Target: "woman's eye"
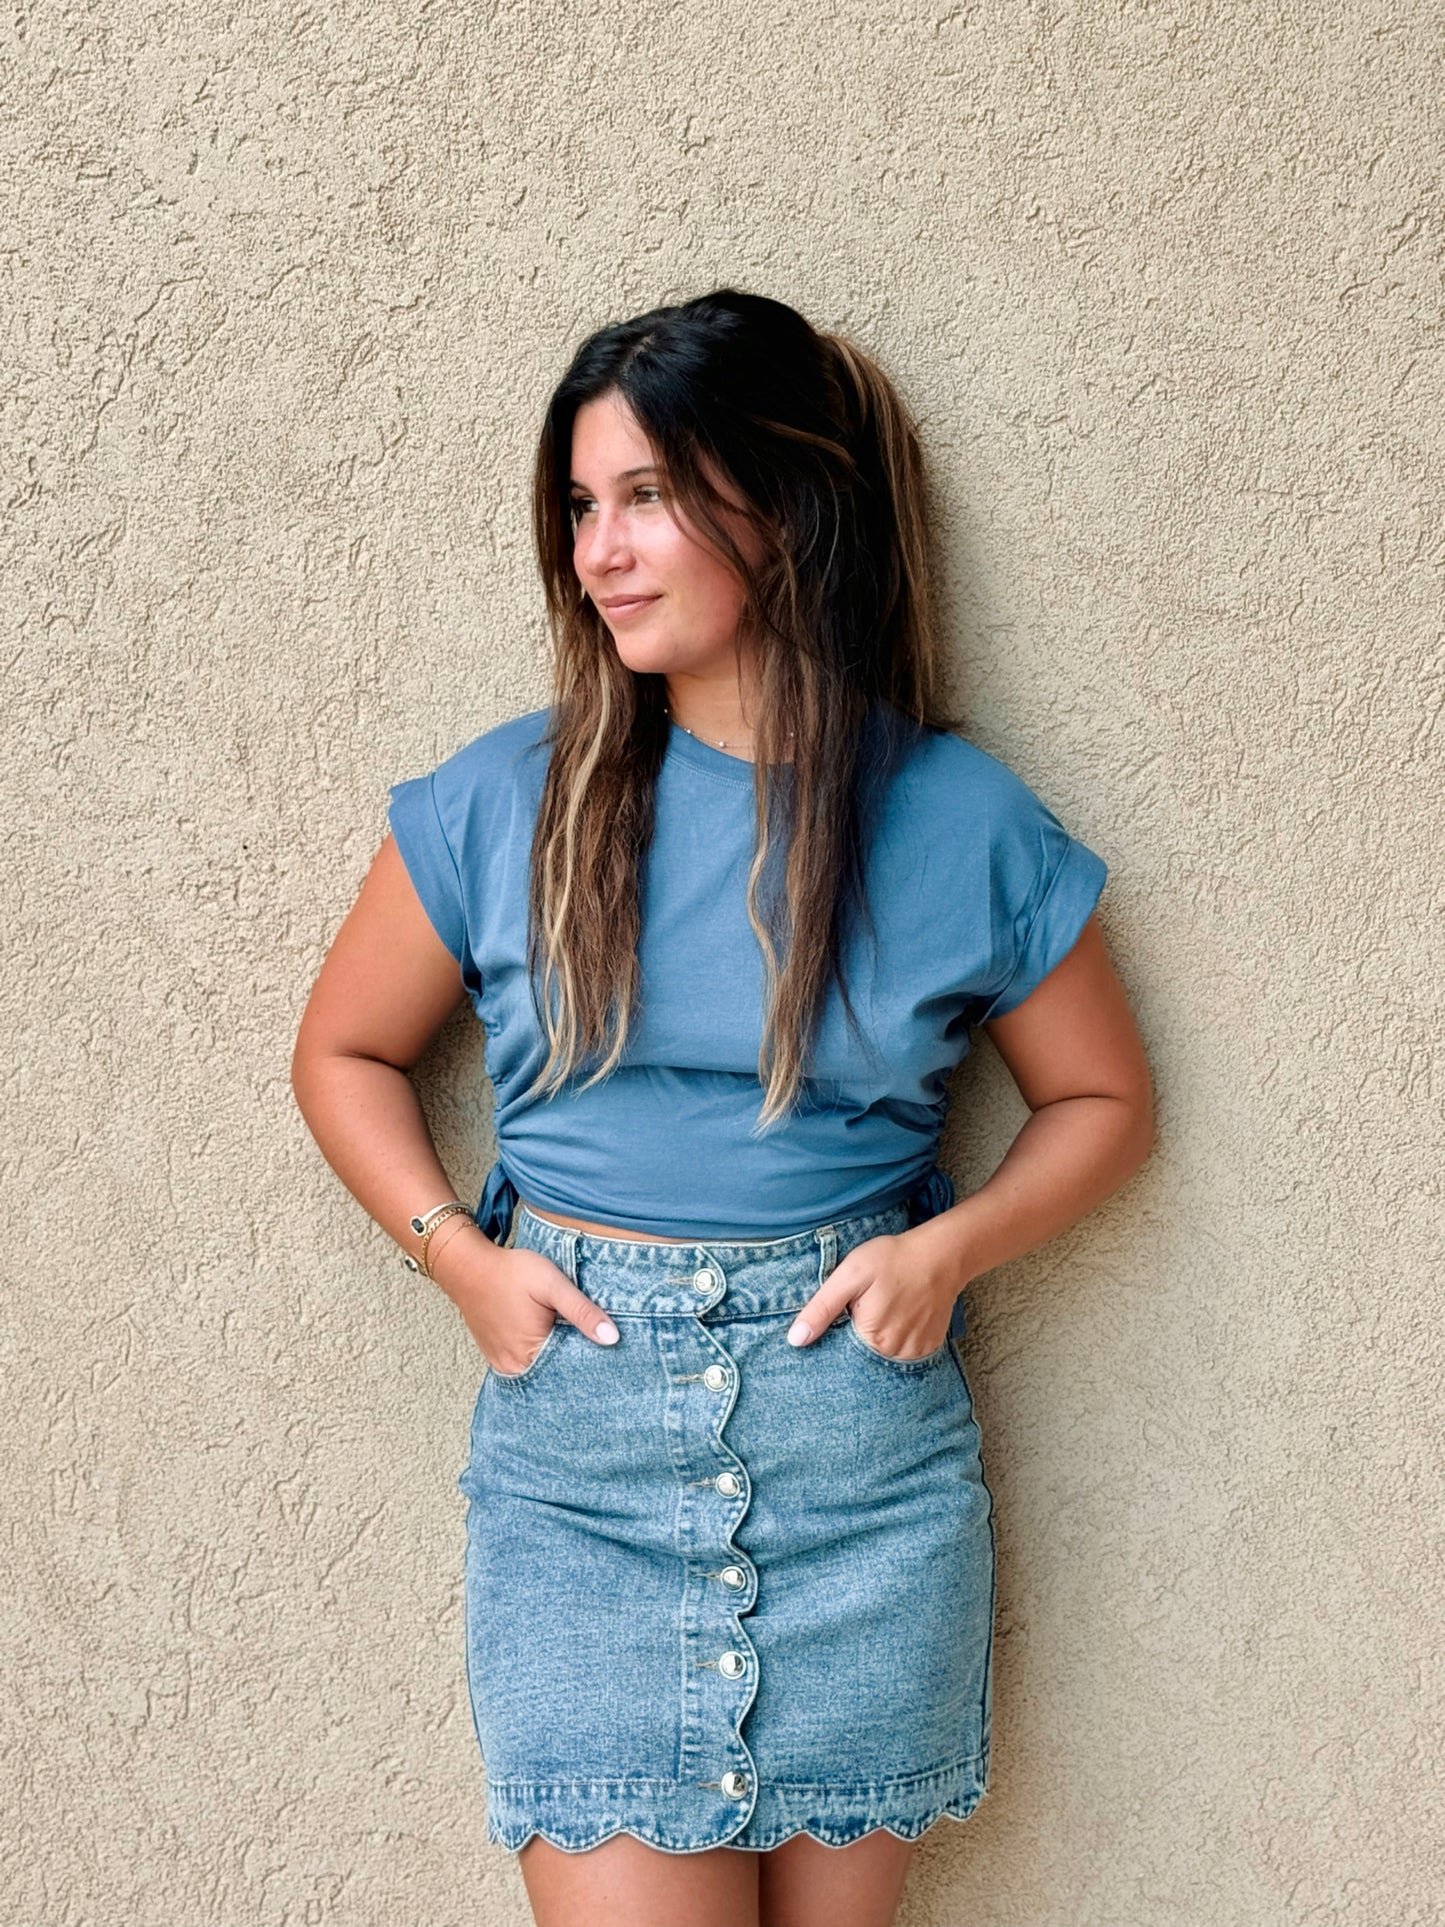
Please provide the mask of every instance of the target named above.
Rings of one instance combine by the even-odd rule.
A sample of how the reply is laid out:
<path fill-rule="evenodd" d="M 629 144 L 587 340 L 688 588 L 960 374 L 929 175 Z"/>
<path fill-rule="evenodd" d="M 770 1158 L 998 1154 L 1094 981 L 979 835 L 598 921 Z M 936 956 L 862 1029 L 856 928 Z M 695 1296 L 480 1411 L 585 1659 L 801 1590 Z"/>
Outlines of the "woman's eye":
<path fill-rule="evenodd" d="M 594 505 L 593 498 L 576 496 L 570 499 L 569 506 L 571 517 L 574 521 Z M 659 485 L 638 485 L 634 492 L 635 497 L 649 498 L 648 505 L 662 500 L 662 491 Z"/>

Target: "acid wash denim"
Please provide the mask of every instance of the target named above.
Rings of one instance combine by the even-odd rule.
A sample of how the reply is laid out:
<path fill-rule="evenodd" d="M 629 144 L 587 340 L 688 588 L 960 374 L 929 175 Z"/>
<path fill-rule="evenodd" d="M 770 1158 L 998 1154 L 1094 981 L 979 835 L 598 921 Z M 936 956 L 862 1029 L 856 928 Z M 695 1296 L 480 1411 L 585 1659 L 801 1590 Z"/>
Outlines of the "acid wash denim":
<path fill-rule="evenodd" d="M 913 1840 L 940 1817 L 967 1819 L 985 1794 L 989 1752 L 995 1569 L 993 1511 L 963 1359 L 964 1294 L 956 1299 L 946 1341 L 922 1359 L 894 1359 L 866 1342 L 846 1310 L 807 1347 L 788 1345 L 793 1316 L 849 1250 L 941 1209 L 952 1189 L 937 1169 L 925 1197 L 784 1238 L 748 1243 L 675 1244 L 608 1237 L 550 1223 L 521 1206 L 493 1221 L 513 1245 L 542 1252 L 614 1319 L 621 1340 L 605 1348 L 560 1318 L 523 1372 L 486 1371 L 474 1409 L 466 1469 L 465 1658 L 474 1725 L 485 1771 L 488 1840 L 516 1851 L 534 1832 L 573 1852 L 623 1831 L 667 1852 L 770 1848 L 798 1832 L 841 1846 L 879 1828 Z"/>

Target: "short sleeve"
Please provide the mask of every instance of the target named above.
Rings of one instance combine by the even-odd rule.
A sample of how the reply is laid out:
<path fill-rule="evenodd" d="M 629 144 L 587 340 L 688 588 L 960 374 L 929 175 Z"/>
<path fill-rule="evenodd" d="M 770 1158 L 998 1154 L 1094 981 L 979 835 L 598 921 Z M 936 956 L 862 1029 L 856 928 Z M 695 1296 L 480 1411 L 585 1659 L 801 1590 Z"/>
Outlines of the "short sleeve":
<path fill-rule="evenodd" d="M 1104 859 L 1068 833 L 1056 817 L 1021 779 L 1015 777 L 1007 784 L 991 847 L 995 980 L 975 1021 L 979 1024 L 1009 1013 L 1023 1002 L 1075 945 L 1101 894 L 1108 873 Z"/>
<path fill-rule="evenodd" d="M 389 827 L 418 896 L 441 942 L 460 963 L 466 950 L 466 926 L 460 873 L 437 808 L 434 774 L 399 781 L 390 788 Z"/>

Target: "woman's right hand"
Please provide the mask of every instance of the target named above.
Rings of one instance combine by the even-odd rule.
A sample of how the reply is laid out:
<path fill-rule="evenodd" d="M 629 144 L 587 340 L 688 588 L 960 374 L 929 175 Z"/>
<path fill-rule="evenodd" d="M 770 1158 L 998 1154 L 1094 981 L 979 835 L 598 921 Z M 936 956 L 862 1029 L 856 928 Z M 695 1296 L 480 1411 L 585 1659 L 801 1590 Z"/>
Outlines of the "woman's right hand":
<path fill-rule="evenodd" d="M 557 1317 L 563 1317 L 599 1344 L 616 1344 L 619 1333 L 603 1308 L 586 1296 L 549 1257 L 532 1249 L 500 1247 L 469 1231 L 457 1234 L 439 1256 L 433 1268 L 435 1280 L 456 1305 L 489 1366 L 506 1376 L 525 1372 L 536 1359 Z"/>

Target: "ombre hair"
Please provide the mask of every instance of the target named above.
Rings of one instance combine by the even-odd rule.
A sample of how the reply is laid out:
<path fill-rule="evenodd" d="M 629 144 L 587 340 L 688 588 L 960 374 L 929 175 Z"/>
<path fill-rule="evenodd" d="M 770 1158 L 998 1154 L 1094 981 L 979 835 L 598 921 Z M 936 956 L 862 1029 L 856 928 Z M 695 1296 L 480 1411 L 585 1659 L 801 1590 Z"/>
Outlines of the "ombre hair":
<path fill-rule="evenodd" d="M 959 728 L 940 707 L 938 650 L 930 615 L 925 471 L 916 424 L 886 375 L 854 341 L 815 329 L 787 304 L 725 288 L 600 329 L 582 343 L 549 401 L 537 449 L 533 491 L 534 535 L 553 647 L 553 702 L 544 742 L 550 751 L 531 851 L 527 961 L 535 1009 L 550 1050 L 531 1089 L 550 1095 L 586 1067 L 590 1086 L 620 1064 L 639 993 L 640 875 L 653 830 L 655 786 L 668 741 L 664 676 L 629 670 L 574 570 L 570 476 L 573 421 L 584 403 L 615 393 L 647 435 L 669 499 L 734 569 L 745 587 L 739 628 L 758 653 L 754 840 L 746 907 L 765 965 L 765 1009 L 757 1072 L 764 1094 L 755 1135 L 785 1116 L 799 1100 L 827 988 L 835 981 L 852 1033 L 867 1050 L 848 992 L 842 956 L 854 913 L 874 932 L 863 880 L 875 805 L 897 760 L 919 731 Z M 750 564 L 727 527 L 739 512 L 713 485 L 718 476 L 741 502 L 760 557 Z"/>

